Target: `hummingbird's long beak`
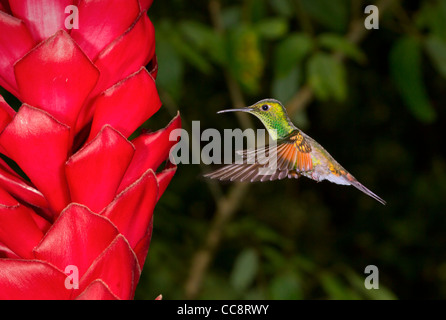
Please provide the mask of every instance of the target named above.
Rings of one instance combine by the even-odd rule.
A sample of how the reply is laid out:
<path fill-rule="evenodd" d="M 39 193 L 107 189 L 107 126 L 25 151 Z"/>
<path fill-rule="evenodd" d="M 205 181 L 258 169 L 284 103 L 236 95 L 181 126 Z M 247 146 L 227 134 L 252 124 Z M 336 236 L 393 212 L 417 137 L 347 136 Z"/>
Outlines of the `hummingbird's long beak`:
<path fill-rule="evenodd" d="M 249 107 L 245 108 L 235 109 L 229 109 L 218 111 L 217 114 L 228 112 L 237 112 L 235 111 L 247 112 L 251 111 L 251 108 Z"/>

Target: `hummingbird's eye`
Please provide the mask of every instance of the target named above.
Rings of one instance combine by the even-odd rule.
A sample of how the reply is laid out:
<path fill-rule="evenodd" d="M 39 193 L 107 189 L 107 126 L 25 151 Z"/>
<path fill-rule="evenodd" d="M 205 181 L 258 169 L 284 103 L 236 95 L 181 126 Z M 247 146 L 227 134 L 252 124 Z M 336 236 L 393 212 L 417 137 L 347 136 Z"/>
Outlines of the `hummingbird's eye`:
<path fill-rule="evenodd" d="M 265 111 L 269 110 L 270 106 L 266 104 L 265 104 L 261 106 L 261 108 L 264 112 Z"/>

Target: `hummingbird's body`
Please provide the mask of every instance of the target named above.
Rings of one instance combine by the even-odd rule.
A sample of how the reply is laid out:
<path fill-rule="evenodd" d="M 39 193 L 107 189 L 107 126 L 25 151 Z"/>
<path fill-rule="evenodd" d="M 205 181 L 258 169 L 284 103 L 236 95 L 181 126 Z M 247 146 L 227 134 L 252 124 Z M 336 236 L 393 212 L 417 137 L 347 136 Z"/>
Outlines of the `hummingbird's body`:
<path fill-rule="evenodd" d="M 266 127 L 270 136 L 277 143 L 257 149 L 238 151 L 244 161 L 228 165 L 204 176 L 221 180 L 240 181 L 263 181 L 290 178 L 296 178 L 303 176 L 318 181 L 326 180 L 343 185 L 352 185 L 384 205 L 385 201 L 361 184 L 334 159 L 320 144 L 297 128 L 291 121 L 287 115 L 284 107 L 279 101 L 272 99 L 264 99 L 251 106 L 243 109 L 236 109 L 224 110 L 219 112 L 240 111 L 248 112 L 258 117 Z"/>

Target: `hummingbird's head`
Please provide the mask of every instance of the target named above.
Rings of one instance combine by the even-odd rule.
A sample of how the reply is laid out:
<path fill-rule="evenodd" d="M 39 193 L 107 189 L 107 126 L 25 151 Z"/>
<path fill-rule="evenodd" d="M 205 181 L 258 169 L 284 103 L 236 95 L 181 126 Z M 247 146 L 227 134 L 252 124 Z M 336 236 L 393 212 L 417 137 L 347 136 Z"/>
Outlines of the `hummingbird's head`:
<path fill-rule="evenodd" d="M 245 108 L 237 109 L 231 109 L 219 111 L 218 113 L 237 111 L 247 112 L 252 114 L 259 118 L 267 129 L 269 133 L 272 137 L 274 139 L 280 138 L 285 136 L 295 128 L 289 119 L 285 109 L 283 105 L 278 100 L 272 99 L 265 99 Z"/>

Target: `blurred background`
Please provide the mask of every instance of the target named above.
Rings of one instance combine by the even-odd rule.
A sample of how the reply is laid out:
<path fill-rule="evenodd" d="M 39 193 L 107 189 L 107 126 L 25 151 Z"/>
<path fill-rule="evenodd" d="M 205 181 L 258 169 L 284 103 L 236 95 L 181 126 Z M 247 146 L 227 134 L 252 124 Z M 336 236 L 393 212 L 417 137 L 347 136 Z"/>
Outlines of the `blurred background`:
<path fill-rule="evenodd" d="M 202 129 L 263 128 L 255 117 L 241 117 L 234 114 L 216 115 L 218 110 L 249 105 L 263 98 L 271 97 L 283 101 L 294 123 L 321 144 L 362 183 L 388 202 L 383 206 L 354 188 L 304 179 L 247 184 L 221 183 L 203 178 L 203 174 L 218 167 L 193 164 L 179 166 L 177 173 L 155 210 L 154 228 L 150 250 L 136 294 L 136 299 L 154 299 L 160 292 L 165 299 L 446 299 L 446 163 L 445 159 L 446 43 L 446 0 L 403 1 L 399 0 L 366 1 L 354 0 L 212 0 L 208 1 L 156 0 L 149 12 L 156 29 L 159 69 L 157 84 L 164 107 L 145 124 L 153 131 L 165 126 L 175 113 L 180 109 L 184 129 L 190 132 L 192 121 L 200 121 Z M 367 290 L 364 286 L 366 265 L 376 265 L 379 271 L 379 290 Z M 366 30 L 364 22 L 371 14 L 364 13 L 365 6 L 375 4 L 379 10 L 378 29 Z"/>

